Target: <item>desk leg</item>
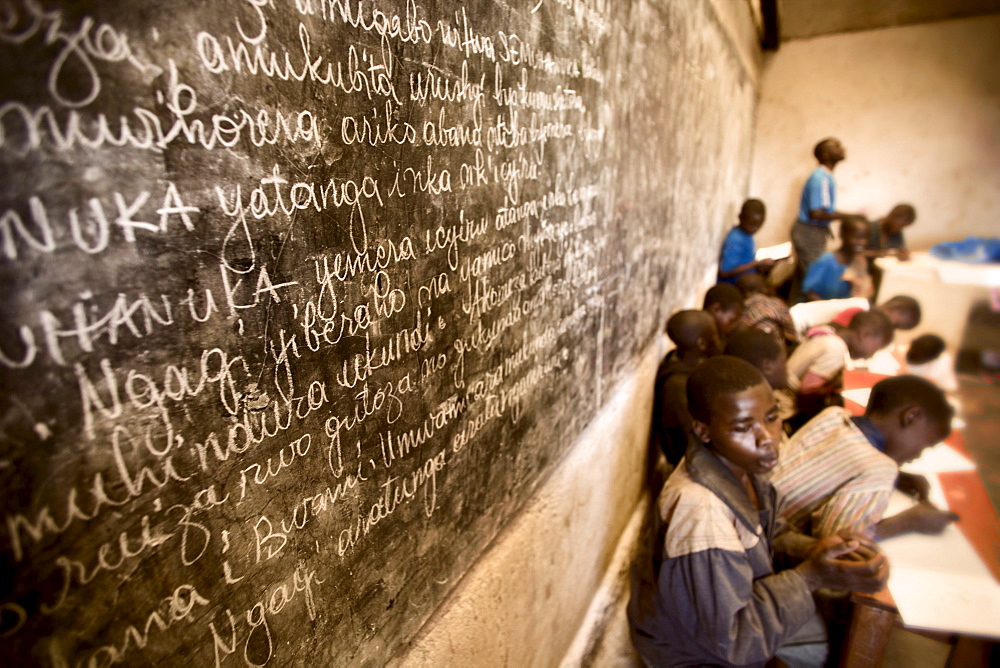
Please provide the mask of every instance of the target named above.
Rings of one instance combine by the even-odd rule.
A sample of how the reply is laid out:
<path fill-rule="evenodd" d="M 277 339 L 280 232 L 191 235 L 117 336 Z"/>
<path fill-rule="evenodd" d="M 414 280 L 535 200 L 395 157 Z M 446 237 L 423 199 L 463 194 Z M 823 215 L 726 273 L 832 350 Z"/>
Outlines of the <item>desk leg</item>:
<path fill-rule="evenodd" d="M 855 604 L 852 611 L 850 627 L 848 633 L 845 651 L 841 663 L 842 668 L 880 668 L 882 661 L 896 618 L 895 612 L 869 605 Z"/>

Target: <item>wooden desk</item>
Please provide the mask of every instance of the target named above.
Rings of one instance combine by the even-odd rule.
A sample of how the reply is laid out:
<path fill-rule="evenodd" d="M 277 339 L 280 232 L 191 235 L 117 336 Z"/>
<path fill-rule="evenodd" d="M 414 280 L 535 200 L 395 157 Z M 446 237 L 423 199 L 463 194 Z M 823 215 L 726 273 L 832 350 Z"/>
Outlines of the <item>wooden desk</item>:
<path fill-rule="evenodd" d="M 961 519 L 957 526 L 987 567 L 994 578 L 1000 581 L 1000 522 L 977 471 L 962 471 L 938 474 L 950 509 L 959 514 Z M 890 592 L 886 589 L 874 595 L 852 594 L 852 617 L 842 664 L 848 668 L 880 667 L 888 643 L 891 628 L 902 623 Z M 961 657 L 974 657 L 982 654 L 983 640 L 945 632 L 926 634 L 954 645 L 951 665 L 967 665 Z M 869 388 L 885 376 L 863 371 L 846 371 L 844 381 L 845 389 Z M 961 431 L 955 430 L 945 442 L 964 455 L 969 456 Z M 848 399 L 845 406 L 855 414 L 863 414 L 864 408 Z"/>

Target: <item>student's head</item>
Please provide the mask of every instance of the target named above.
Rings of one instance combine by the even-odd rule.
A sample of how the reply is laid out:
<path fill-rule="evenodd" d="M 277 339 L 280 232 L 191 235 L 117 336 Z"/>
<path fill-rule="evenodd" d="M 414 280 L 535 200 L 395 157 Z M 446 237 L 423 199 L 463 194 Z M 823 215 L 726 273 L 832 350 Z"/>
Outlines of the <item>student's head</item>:
<path fill-rule="evenodd" d="M 946 345 L 943 339 L 939 336 L 932 334 L 926 334 L 916 338 L 911 342 L 906 354 L 906 360 L 909 365 L 919 365 L 928 363 L 938 358 L 945 351 Z"/>
<path fill-rule="evenodd" d="M 743 296 L 739 289 L 729 283 L 719 283 L 710 288 L 706 293 L 703 304 L 703 309 L 715 319 L 720 336 L 724 337 L 729 334 L 743 310 Z"/>
<path fill-rule="evenodd" d="M 742 230 L 751 235 L 755 234 L 762 226 L 765 220 L 766 214 L 766 208 L 763 202 L 758 199 L 752 198 L 746 200 L 742 206 L 739 215 L 739 226 Z"/>
<path fill-rule="evenodd" d="M 829 165 L 833 165 L 846 158 L 846 151 L 841 143 L 838 139 L 830 137 L 822 140 L 814 146 L 814 155 L 821 164 Z"/>
<path fill-rule="evenodd" d="M 892 210 L 887 215 L 882 222 L 883 228 L 887 234 L 894 234 L 914 223 L 916 219 L 916 214 L 915 209 L 912 205 L 905 203 L 901 203 L 894 206 Z"/>
<path fill-rule="evenodd" d="M 920 324 L 922 315 L 919 302 L 913 297 L 906 295 L 896 295 L 877 307 L 888 316 L 895 329 L 904 330 L 911 330 Z"/>
<path fill-rule="evenodd" d="M 736 286 L 745 297 L 749 297 L 754 294 L 763 294 L 767 295 L 770 291 L 764 278 L 758 273 L 753 272 L 743 274 L 736 279 Z"/>
<path fill-rule="evenodd" d="M 721 348 L 714 318 L 703 310 L 684 310 L 676 313 L 668 319 L 666 331 L 668 336 L 681 353 L 696 351 L 705 356 L 711 356 L 720 352 Z"/>
<path fill-rule="evenodd" d="M 760 371 L 773 389 L 784 389 L 787 385 L 787 356 L 785 344 L 774 335 L 757 328 L 749 328 L 732 334 L 725 347 L 725 354 L 739 358 L 750 363 Z"/>
<path fill-rule="evenodd" d="M 943 391 L 928 380 L 912 375 L 902 375 L 882 380 L 873 387 L 865 413 L 876 425 L 886 440 L 886 454 L 900 464 L 913 460 L 927 447 L 942 441 L 949 435 L 954 412 Z"/>
<path fill-rule="evenodd" d="M 859 312 L 853 316 L 848 327 L 849 336 L 845 337 L 851 357 L 855 359 L 867 359 L 880 349 L 891 343 L 894 333 L 894 329 L 890 320 L 884 313 L 876 309 Z"/>
<path fill-rule="evenodd" d="M 692 417 L 692 430 L 696 438 L 714 452 L 738 478 L 745 472 L 761 474 L 771 470 L 777 463 L 782 424 L 772 390 L 759 370 L 746 361 L 725 354 L 705 361 L 690 374 L 686 388 L 689 410 Z"/>
<path fill-rule="evenodd" d="M 840 230 L 840 236 L 842 243 L 841 248 L 853 254 L 862 252 L 867 247 L 870 237 L 870 226 L 867 220 L 860 216 L 847 216 L 842 219 Z"/>

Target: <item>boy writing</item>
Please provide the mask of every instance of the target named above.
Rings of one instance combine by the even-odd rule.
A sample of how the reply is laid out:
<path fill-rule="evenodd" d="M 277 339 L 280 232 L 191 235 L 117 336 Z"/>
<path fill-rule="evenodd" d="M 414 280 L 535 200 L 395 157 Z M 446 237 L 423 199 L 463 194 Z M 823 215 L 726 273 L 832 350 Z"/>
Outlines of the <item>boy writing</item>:
<path fill-rule="evenodd" d="M 872 297 L 873 287 L 864 252 L 868 242 L 869 232 L 869 223 L 859 216 L 848 216 L 843 219 L 840 230 L 841 245 L 838 250 L 824 253 L 809 266 L 802 283 L 802 292 L 806 300 L 829 299 L 838 299 L 850 297 Z"/>
<path fill-rule="evenodd" d="M 907 532 L 938 533 L 958 517 L 953 513 L 939 510 L 924 500 L 896 516 L 882 518 L 902 464 L 916 458 L 924 449 L 941 441 L 950 433 L 953 410 L 940 389 L 922 378 L 906 375 L 886 379 L 874 385 L 864 417 L 851 417 L 845 408 L 829 407 L 802 427 L 790 440 L 770 479 L 778 494 L 780 515 L 797 531 L 814 536 L 831 535 L 846 531 L 865 534 L 881 539 Z"/>
<path fill-rule="evenodd" d="M 794 568 L 775 574 L 772 559 L 775 496 L 773 488 L 760 477 L 777 465 L 781 424 L 771 389 L 758 370 L 745 361 L 723 355 L 703 362 L 688 378 L 687 393 L 695 440 L 659 495 L 652 557 L 638 561 L 633 573 L 633 589 L 628 611 L 633 642 L 648 665 L 680 666 L 721 665 L 763 665 L 809 621 L 816 618 L 812 592 L 823 587 L 871 592 L 883 587 L 888 569 L 886 559 L 863 539 L 832 535 L 812 544 L 804 561 Z"/>
<path fill-rule="evenodd" d="M 670 465 L 675 466 L 683 456 L 687 446 L 690 417 L 688 413 L 685 388 L 688 376 L 702 361 L 719 352 L 720 348 L 715 322 L 709 314 L 700 310 L 682 310 L 670 317 L 667 324 L 667 335 L 676 347 L 666 357 L 658 369 L 654 397 L 652 434 Z"/>
<path fill-rule="evenodd" d="M 738 225 L 730 230 L 722 244 L 718 274 L 718 282 L 734 283 L 740 275 L 753 274 L 759 270 L 765 271 L 774 266 L 774 259 L 756 260 L 756 247 L 753 235 L 762 227 L 766 214 L 765 204 L 760 199 L 747 199 L 743 204 L 739 214 Z"/>
<path fill-rule="evenodd" d="M 788 359 L 788 388 L 790 404 L 797 407 L 798 413 L 791 422 L 793 431 L 825 407 L 839 392 L 844 368 L 848 357 L 855 359 L 865 359 L 890 343 L 893 337 L 893 327 L 888 317 L 879 310 L 857 312 L 847 328 L 834 324 L 813 328 Z"/>

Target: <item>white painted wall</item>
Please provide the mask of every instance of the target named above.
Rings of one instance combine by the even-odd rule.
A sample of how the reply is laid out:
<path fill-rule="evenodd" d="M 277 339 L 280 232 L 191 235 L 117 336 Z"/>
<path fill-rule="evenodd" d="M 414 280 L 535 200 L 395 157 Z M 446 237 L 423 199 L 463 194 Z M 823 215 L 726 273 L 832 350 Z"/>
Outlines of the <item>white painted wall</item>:
<path fill-rule="evenodd" d="M 816 163 L 811 153 L 815 142 L 826 136 L 840 137 L 847 150 L 847 159 L 834 170 L 838 186 L 838 209 L 861 211 L 872 217 L 882 217 L 895 202 L 910 201 L 918 208 L 918 222 L 906 232 L 909 247 L 923 250 L 940 241 L 964 238 L 969 235 L 1000 236 L 1000 15 L 821 37 L 789 42 L 764 60 L 750 192 L 768 203 L 768 222 L 758 235 L 759 246 L 785 241 L 797 211 L 801 186 Z"/>

